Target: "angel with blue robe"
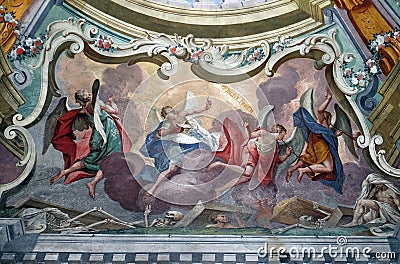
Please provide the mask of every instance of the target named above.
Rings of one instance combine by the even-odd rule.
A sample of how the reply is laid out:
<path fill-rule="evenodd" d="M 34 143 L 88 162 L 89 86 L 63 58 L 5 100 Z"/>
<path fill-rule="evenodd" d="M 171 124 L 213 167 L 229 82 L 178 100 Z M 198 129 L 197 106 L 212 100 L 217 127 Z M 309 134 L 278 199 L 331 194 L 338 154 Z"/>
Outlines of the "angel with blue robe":
<path fill-rule="evenodd" d="M 345 175 L 344 175 L 342 163 L 339 156 L 338 143 L 338 137 L 345 133 L 348 136 L 345 141 L 353 155 L 357 156 L 354 149 L 353 139 L 348 133 L 352 133 L 350 122 L 346 114 L 337 104 L 335 105 L 336 117 L 335 123 L 332 122 L 332 114 L 326 110 L 332 99 L 332 95 L 327 92 L 325 101 L 319 106 L 317 119 L 313 115 L 313 111 L 308 111 L 305 107 L 300 107 L 293 115 L 294 125 L 300 128 L 302 132 L 307 145 L 294 165 L 289 168 L 287 172 L 286 181 L 289 182 L 293 172 L 298 171 L 297 181 L 300 183 L 304 175 L 308 176 L 314 181 L 319 181 L 324 184 L 333 188 L 337 192 L 341 195 Z M 337 129 L 339 125 L 344 129 Z"/>
<path fill-rule="evenodd" d="M 153 195 L 158 186 L 178 169 L 180 163 L 186 154 L 197 149 L 202 149 L 208 151 L 215 150 L 218 146 L 218 136 L 212 134 L 200 126 L 197 120 L 191 116 L 207 111 L 211 108 L 212 102 L 208 97 L 205 106 L 200 108 L 185 107 L 183 110 L 177 111 L 170 106 L 164 106 L 161 111 L 161 116 L 164 118 L 153 131 L 146 136 L 145 142 L 140 151 L 143 155 L 154 159 L 154 163 L 156 170 L 160 173 L 156 181 L 151 188 L 147 191 L 147 195 Z M 192 95 L 188 93 L 189 98 Z"/>

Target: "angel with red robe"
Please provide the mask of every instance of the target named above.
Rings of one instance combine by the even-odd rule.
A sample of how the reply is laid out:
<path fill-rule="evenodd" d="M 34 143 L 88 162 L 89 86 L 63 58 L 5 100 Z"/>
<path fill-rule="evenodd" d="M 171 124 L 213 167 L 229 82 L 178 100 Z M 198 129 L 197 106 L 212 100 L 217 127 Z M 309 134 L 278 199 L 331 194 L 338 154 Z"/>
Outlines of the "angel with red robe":
<path fill-rule="evenodd" d="M 93 177 L 91 181 L 86 184 L 89 191 L 89 195 L 94 199 L 96 186 L 104 177 L 100 167 L 100 162 L 107 156 L 115 152 L 126 152 L 130 150 L 132 144 L 117 115 L 118 109 L 113 99 L 113 96 L 110 97 L 107 104 L 98 99 L 99 81 L 96 79 L 92 86 L 92 94 L 86 90 L 78 90 L 75 94 L 75 100 L 81 107 L 70 111 L 67 106 L 67 97 L 62 98 L 55 109 L 49 116 L 46 122 L 46 128 L 44 140 L 43 154 L 46 152 L 50 144 L 56 149 L 63 153 L 64 163 L 64 168 L 58 173 L 50 179 L 50 185 L 54 184 L 65 176 L 64 184 L 68 184 L 79 179 Z"/>

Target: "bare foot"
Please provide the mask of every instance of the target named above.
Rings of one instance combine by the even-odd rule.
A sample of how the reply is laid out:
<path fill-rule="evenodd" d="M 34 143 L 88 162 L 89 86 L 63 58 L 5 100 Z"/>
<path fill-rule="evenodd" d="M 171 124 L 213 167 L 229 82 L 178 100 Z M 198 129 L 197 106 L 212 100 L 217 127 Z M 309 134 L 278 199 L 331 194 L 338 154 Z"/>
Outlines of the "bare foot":
<path fill-rule="evenodd" d="M 50 180 L 50 185 L 52 185 L 61 179 L 64 175 L 63 170 L 61 170 L 57 175 L 53 176 Z"/>
<path fill-rule="evenodd" d="M 93 183 L 89 182 L 90 183 L 86 183 L 86 185 L 89 190 L 89 194 L 94 200 L 95 198 L 95 185 Z"/>
<path fill-rule="evenodd" d="M 293 172 L 291 172 L 293 171 L 289 169 L 287 172 L 286 178 L 285 178 L 287 183 L 289 183 L 291 177 Z"/>
<path fill-rule="evenodd" d="M 341 225 L 343 227 L 355 227 L 360 225 L 356 222 L 352 222 L 354 221 L 351 222 L 347 224 Z"/>
<path fill-rule="evenodd" d="M 300 168 L 298 171 L 299 171 L 299 174 L 297 178 L 298 182 L 301 183 L 302 177 L 303 179 L 304 173 L 305 173 L 303 169 Z"/>
<path fill-rule="evenodd" d="M 215 161 L 217 162 L 212 163 L 207 167 L 207 171 L 209 171 L 215 168 L 222 166 L 226 165 L 225 164 L 219 161 Z"/>

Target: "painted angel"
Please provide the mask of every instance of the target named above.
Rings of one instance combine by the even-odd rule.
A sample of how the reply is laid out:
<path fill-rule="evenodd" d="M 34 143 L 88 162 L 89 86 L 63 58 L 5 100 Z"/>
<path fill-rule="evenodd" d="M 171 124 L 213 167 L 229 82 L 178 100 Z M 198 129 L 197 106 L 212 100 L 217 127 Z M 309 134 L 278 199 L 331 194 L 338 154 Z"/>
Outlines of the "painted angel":
<path fill-rule="evenodd" d="M 200 126 L 198 122 L 193 116 L 206 111 L 212 107 L 212 102 L 208 97 L 204 107 L 195 107 L 191 102 L 196 102 L 194 96 L 188 91 L 186 98 L 186 102 L 185 107 L 181 110 L 177 111 L 170 106 L 164 106 L 161 111 L 161 115 L 163 119 L 153 131 L 147 135 L 145 142 L 140 150 L 143 155 L 154 159 L 155 168 L 160 173 L 156 181 L 151 188 L 147 191 L 147 195 L 153 195 L 160 184 L 171 176 L 178 169 L 185 154 L 197 149 L 202 149 L 210 151 L 218 144 L 218 140 L 206 130 Z"/>
<path fill-rule="evenodd" d="M 288 183 L 294 172 L 298 172 L 297 179 L 300 183 L 305 174 L 314 181 L 321 181 L 321 183 L 334 188 L 337 193 L 342 194 L 342 189 L 344 178 L 342 163 L 339 156 L 338 149 L 338 137 L 343 134 L 347 135 L 344 139 L 349 149 L 354 156 L 357 156 L 354 146 L 351 126 L 350 121 L 345 112 L 336 104 L 334 105 L 336 121 L 332 124 L 332 114 L 326 110 L 332 99 L 332 95 L 327 91 L 326 96 L 326 100 L 322 103 L 318 109 L 318 116 L 315 117 L 312 107 L 312 100 L 309 105 L 311 109 L 309 110 L 301 106 L 293 115 L 294 125 L 300 128 L 307 144 L 303 151 L 294 165 L 289 168 L 287 172 L 286 180 Z"/>
<path fill-rule="evenodd" d="M 267 105 L 261 110 L 257 128 L 251 131 L 248 124 L 244 122 L 245 132 L 241 145 L 229 143 L 226 148 L 221 148 L 214 154 L 218 157 L 222 158 L 225 162 L 218 161 L 213 163 L 208 166 L 209 170 L 219 167 L 229 168 L 237 171 L 240 177 L 233 180 L 220 188 L 216 190 L 217 197 L 221 196 L 224 192 L 235 186 L 248 182 L 249 191 L 256 195 L 254 191 L 261 185 L 266 187 L 275 180 L 275 176 L 285 169 L 290 164 L 296 160 L 292 155 L 294 151 L 300 151 L 303 145 L 301 145 L 302 139 L 301 131 L 295 130 L 287 141 L 283 140 L 287 135 L 287 129 L 280 124 L 275 124 L 272 129 L 267 129 L 267 123 L 269 115 L 274 109 L 274 105 Z M 234 127 L 232 123 L 231 130 L 227 124 L 229 131 L 235 130 L 240 131 L 239 129 Z M 295 146 L 295 150 L 290 146 Z"/>
<path fill-rule="evenodd" d="M 92 93 L 86 90 L 78 90 L 75 94 L 75 99 L 81 108 L 70 110 L 68 109 L 66 97 L 62 98 L 55 109 L 49 116 L 46 122 L 46 127 L 44 141 L 43 154 L 46 152 L 50 144 L 56 149 L 63 153 L 64 163 L 64 169 L 50 179 L 50 185 L 54 184 L 65 176 L 64 184 L 68 184 L 79 179 L 93 177 L 91 181 L 86 184 L 89 191 L 89 195 L 94 199 L 96 186 L 104 177 L 100 167 L 100 162 L 107 156 L 115 152 L 126 152 L 130 150 L 132 144 L 118 117 L 118 108 L 114 101 L 114 96 L 109 97 L 107 104 L 98 98 L 98 94 L 100 83 L 97 78 L 92 85 Z"/>

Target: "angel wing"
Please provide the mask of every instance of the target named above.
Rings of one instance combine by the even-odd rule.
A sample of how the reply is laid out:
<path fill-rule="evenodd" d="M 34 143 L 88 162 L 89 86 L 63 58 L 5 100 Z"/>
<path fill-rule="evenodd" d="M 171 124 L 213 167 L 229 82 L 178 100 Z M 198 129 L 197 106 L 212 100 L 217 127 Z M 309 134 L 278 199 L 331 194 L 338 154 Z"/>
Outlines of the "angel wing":
<path fill-rule="evenodd" d="M 152 106 L 147 117 L 147 123 L 148 127 L 147 129 L 151 131 L 153 131 L 160 123 L 163 119 L 160 113 L 160 109 L 154 106 Z"/>
<path fill-rule="evenodd" d="M 300 105 L 306 109 L 312 116 L 315 119 L 313 120 L 317 120 L 317 118 L 314 111 L 313 103 L 313 88 L 309 88 L 303 93 L 300 99 Z"/>
<path fill-rule="evenodd" d="M 94 111 L 94 120 L 95 128 L 99 133 L 103 139 L 103 145 L 107 143 L 107 140 L 103 125 L 100 118 L 101 111 L 98 94 L 100 86 L 100 82 L 97 78 L 93 83 L 92 88 L 92 104 Z"/>
<path fill-rule="evenodd" d="M 274 107 L 274 105 L 266 105 L 266 106 L 262 108 L 258 116 L 258 127 L 267 128 L 267 123 L 269 116 L 269 114 L 273 111 Z"/>
<path fill-rule="evenodd" d="M 303 149 L 305 142 L 301 129 L 297 128 L 296 126 L 294 130 L 292 133 L 291 137 L 283 142 L 279 142 L 280 148 L 280 155 L 285 155 L 286 151 L 289 146 L 291 146 L 294 152 L 293 154 L 288 157 L 285 161 L 277 166 L 276 177 L 278 179 L 282 171 L 296 161 L 298 158 Z"/>
<path fill-rule="evenodd" d="M 353 133 L 349 117 L 347 115 L 341 107 L 337 104 L 334 105 L 335 117 L 335 121 L 333 122 L 334 132 L 338 131 L 339 129 L 344 131 L 344 133 L 342 134 L 344 141 L 350 152 L 357 160 L 358 156 L 356 152 L 354 144 L 354 140 L 351 136 Z"/>
<path fill-rule="evenodd" d="M 297 160 L 299 156 L 303 149 L 305 142 L 303 134 L 301 130 L 297 126 L 292 133 L 291 137 L 287 140 L 279 143 L 280 147 L 280 155 L 285 155 L 286 151 L 289 146 L 293 149 L 294 153 L 286 159 L 284 163 L 279 164 L 276 173 L 276 178 L 280 177 L 281 172 Z M 306 109 L 312 116 L 316 120 L 318 119 L 315 115 L 313 107 L 313 88 L 308 88 L 302 95 L 300 99 L 300 105 Z"/>
<path fill-rule="evenodd" d="M 54 134 L 54 130 L 56 126 L 58 119 L 62 116 L 69 111 L 69 109 L 67 103 L 67 97 L 62 97 L 59 101 L 57 105 L 54 109 L 50 114 L 46 120 L 44 133 L 43 144 L 42 155 L 44 155 L 47 151 L 51 143 L 51 139 L 53 138 Z"/>

